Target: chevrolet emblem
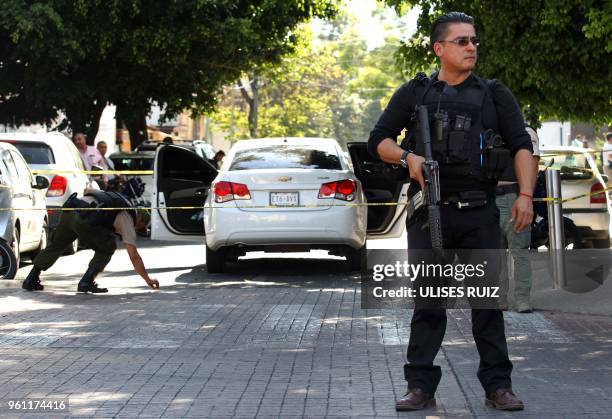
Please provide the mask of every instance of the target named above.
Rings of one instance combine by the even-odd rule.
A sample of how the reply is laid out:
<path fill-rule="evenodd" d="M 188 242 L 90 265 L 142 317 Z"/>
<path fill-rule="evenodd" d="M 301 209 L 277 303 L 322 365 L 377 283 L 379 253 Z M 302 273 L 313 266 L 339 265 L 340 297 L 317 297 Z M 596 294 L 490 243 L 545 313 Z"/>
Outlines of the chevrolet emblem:
<path fill-rule="evenodd" d="M 292 177 L 287 176 L 283 176 L 278 178 L 278 180 L 281 182 L 287 182 L 292 180 Z"/>

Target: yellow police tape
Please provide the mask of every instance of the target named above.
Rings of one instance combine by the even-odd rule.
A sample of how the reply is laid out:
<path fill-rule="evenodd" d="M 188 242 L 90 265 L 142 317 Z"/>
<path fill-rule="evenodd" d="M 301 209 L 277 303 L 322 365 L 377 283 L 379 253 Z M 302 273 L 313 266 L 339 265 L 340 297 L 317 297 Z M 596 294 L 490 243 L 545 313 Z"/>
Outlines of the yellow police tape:
<path fill-rule="evenodd" d="M 318 204 L 292 206 L 288 207 L 271 205 L 251 206 L 246 205 L 235 208 L 246 209 L 276 209 L 299 208 L 312 208 L 336 206 L 357 207 L 366 206 L 387 206 L 408 205 L 404 203 L 389 202 L 391 203 L 355 203 L 318 205 Z M 150 175 L 154 174 L 154 170 L 91 170 L 87 171 L 75 170 L 32 170 L 32 173 L 37 174 L 81 173 L 94 175 L 111 174 Z M 584 194 L 565 199 L 551 198 L 534 198 L 533 202 L 553 202 L 557 201 L 563 203 L 590 196 L 599 195 L 612 189 L 612 186 L 598 191 Z M 176 210 L 188 210 L 208 208 L 227 208 L 227 206 L 212 206 L 190 206 L 168 207 L 144 207 L 143 209 L 151 210 L 155 209 Z M 126 210 L 133 209 L 132 207 L 100 208 L 72 208 L 54 207 L 49 209 L 54 211 L 93 210 Z M 0 208 L 0 211 L 17 210 L 23 211 L 30 210 L 47 210 L 47 208 Z M 593 171 L 590 169 L 580 168 L 579 171 Z M 570 154 L 565 152 L 563 153 L 553 153 L 549 155 Z M 571 152 L 570 153 L 580 154 L 584 152 Z M 542 154 L 547 156 L 547 153 Z"/>
<path fill-rule="evenodd" d="M 282 209 L 305 208 L 334 207 L 346 207 L 391 206 L 407 205 L 407 203 L 388 202 L 384 203 L 357 203 L 333 204 L 322 205 L 318 204 L 290 206 L 262 205 L 243 205 L 234 207 L 210 205 L 194 206 L 185 206 L 141 207 L 107 207 L 75 208 L 67 207 L 31 208 L 0 208 L 0 211 L 7 211 L 11 210 L 20 211 L 45 210 L 58 211 L 115 211 L 139 209 L 148 211 L 153 210 L 195 210 L 228 208 L 245 209 Z M 568 202 L 582 198 L 601 194 L 612 189 L 612 186 L 599 191 L 580 195 L 565 199 L 551 198 L 534 198 L 533 202 L 559 202 L 563 203 Z"/>
<path fill-rule="evenodd" d="M 34 169 L 30 171 L 34 174 L 73 174 L 80 173 L 92 175 L 118 174 L 139 175 L 153 175 L 155 171 L 151 170 L 52 170 Z"/>

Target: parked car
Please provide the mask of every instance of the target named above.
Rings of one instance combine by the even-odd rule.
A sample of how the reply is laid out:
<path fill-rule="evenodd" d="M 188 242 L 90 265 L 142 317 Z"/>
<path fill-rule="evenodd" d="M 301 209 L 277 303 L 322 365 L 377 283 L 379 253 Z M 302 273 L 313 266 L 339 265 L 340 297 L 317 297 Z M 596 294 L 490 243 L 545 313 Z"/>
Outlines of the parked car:
<path fill-rule="evenodd" d="M 51 132 L 42 134 L 20 133 L 0 133 L 0 142 L 6 142 L 15 146 L 23 156 L 31 170 L 49 170 L 66 171 L 61 173 L 51 174 L 45 173 L 41 174 L 48 179 L 50 184 L 46 194 L 46 201 L 49 227 L 51 231 L 57 226 L 61 214 L 58 210 L 72 193 L 76 192 L 78 196 L 82 196 L 85 188 L 99 189 L 98 185 L 87 175 L 83 173 L 85 167 L 78 149 L 65 135 L 57 132 Z M 75 240 L 72 247 L 66 253 L 75 253 L 78 248 L 78 240 Z"/>
<path fill-rule="evenodd" d="M 600 174 L 593 157 L 593 150 L 584 148 L 565 146 L 541 146 L 541 165 L 547 166 L 553 161 L 551 168 L 560 170 L 561 186 L 561 192 L 563 199 L 578 197 L 563 203 L 563 215 L 571 219 L 576 226 L 577 234 L 582 240 L 582 244 L 591 245 L 595 248 L 610 248 L 610 219 L 610 199 L 605 190 L 608 179 Z"/>
<path fill-rule="evenodd" d="M 350 143 L 349 148 L 352 164 L 335 140 L 315 138 L 268 138 L 240 141 L 233 146 L 219 171 L 197 153 L 179 146 L 165 146 L 156 151 L 153 205 L 159 208 L 152 212 L 152 238 L 165 240 L 206 239 L 206 264 L 209 272 L 222 272 L 228 260 L 234 260 L 250 251 L 292 252 L 323 249 L 334 255 L 346 256 L 351 269 L 360 269 L 365 263 L 366 231 L 369 238 L 400 237 L 405 226 L 405 205 L 370 207 L 339 204 L 359 204 L 367 202 L 406 202 L 408 185 L 405 180 L 394 181 L 384 176 L 382 162 L 374 160 L 367 152 L 365 143 Z M 178 206 L 205 206 L 203 210 L 163 209 Z"/>
<path fill-rule="evenodd" d="M 153 170 L 155 156 L 155 152 L 145 151 L 138 152 L 119 152 L 111 154 L 109 157 L 114 164 L 116 170 L 129 170 L 144 171 Z M 123 175 L 126 179 L 135 176 L 139 177 L 145 185 L 145 189 L 142 197 L 145 201 L 152 202 L 153 179 L 153 175 Z"/>
<path fill-rule="evenodd" d="M 0 278 L 13 279 L 18 269 L 21 254 L 28 252 L 36 253 L 46 247 L 48 236 L 48 220 L 45 208 L 45 190 L 50 184 L 44 176 L 33 176 L 27 164 L 20 153 L 13 145 L 0 142 L 0 208 L 15 208 L 10 211 L 4 210 L 0 211 Z"/>

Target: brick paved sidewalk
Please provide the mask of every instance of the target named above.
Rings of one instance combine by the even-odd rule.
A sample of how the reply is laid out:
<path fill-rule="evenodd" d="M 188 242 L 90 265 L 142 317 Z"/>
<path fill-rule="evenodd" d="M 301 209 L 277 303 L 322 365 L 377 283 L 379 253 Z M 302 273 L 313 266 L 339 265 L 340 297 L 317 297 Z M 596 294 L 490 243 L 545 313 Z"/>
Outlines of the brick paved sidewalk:
<path fill-rule="evenodd" d="M 477 353 L 471 337 L 469 311 L 451 311 L 444 346 L 437 359 L 444 373 L 437 397 L 438 409 L 421 412 L 396 414 L 393 402 L 405 392 L 402 368 L 409 332 L 409 310 L 360 310 L 357 280 L 342 273 L 343 263 L 331 261 L 324 263 L 291 259 L 258 264 L 246 261 L 227 275 L 208 276 L 201 267 L 180 274 L 172 285 L 165 285 L 162 292 L 114 288 L 109 296 L 75 296 L 71 290 L 77 278 L 45 282 L 49 291 L 25 294 L 15 283 L 0 289 L 0 402 L 20 398 L 69 397 L 72 417 L 327 417 L 436 417 L 597 418 L 612 417 L 612 318 L 542 312 L 530 314 L 506 313 L 508 342 L 515 369 L 513 377 L 516 392 L 528 405 L 525 412 L 500 414 L 484 406 L 482 390 L 476 377 Z M 249 274 L 257 266 L 262 275 Z M 0 411 L 1 418 L 9 416 L 7 411 Z"/>

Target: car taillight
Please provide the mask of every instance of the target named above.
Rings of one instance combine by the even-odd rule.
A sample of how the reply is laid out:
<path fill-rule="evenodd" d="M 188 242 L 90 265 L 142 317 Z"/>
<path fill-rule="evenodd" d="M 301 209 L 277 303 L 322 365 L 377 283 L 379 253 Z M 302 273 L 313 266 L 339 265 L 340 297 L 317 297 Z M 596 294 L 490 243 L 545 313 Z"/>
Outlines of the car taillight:
<path fill-rule="evenodd" d="M 603 184 L 599 182 L 596 183 L 591 186 L 591 191 L 590 202 L 592 204 L 606 204 L 605 188 Z M 599 192 L 601 193 L 596 193 Z"/>
<path fill-rule="evenodd" d="M 343 200 L 347 201 L 351 201 L 355 198 L 356 184 L 354 180 L 347 179 L 334 182 L 330 182 L 322 184 L 319 190 L 318 197 L 320 199 L 325 199 L 334 198 Z"/>
<path fill-rule="evenodd" d="M 250 192 L 246 184 L 231 182 L 221 181 L 214 184 L 213 189 L 215 197 L 215 202 L 220 203 L 227 202 L 233 200 L 247 200 L 251 199 Z"/>
<path fill-rule="evenodd" d="M 47 196 L 51 197 L 64 195 L 67 187 L 67 179 L 64 177 L 59 175 L 55 175 L 52 179 L 46 195 Z"/>

